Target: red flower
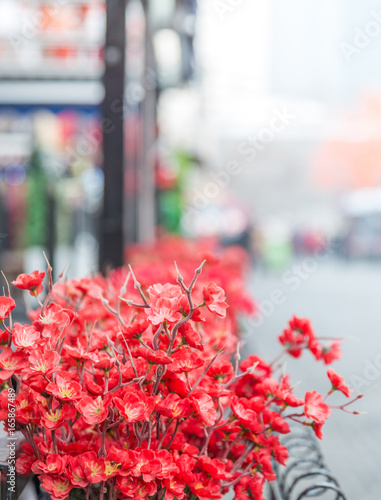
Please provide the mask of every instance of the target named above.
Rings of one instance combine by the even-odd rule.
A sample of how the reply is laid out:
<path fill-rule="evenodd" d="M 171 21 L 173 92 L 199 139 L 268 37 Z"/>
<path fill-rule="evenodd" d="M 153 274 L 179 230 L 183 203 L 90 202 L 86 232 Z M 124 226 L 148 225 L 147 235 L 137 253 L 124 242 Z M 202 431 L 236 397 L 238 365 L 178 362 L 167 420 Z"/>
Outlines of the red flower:
<path fill-rule="evenodd" d="M 324 359 L 323 360 L 325 364 L 330 364 L 341 357 L 342 353 L 341 348 L 340 350 L 341 342 L 337 341 L 325 346 L 323 346 L 323 347 L 320 354 L 320 359 Z"/>
<path fill-rule="evenodd" d="M 136 477 L 141 477 L 146 482 L 150 482 L 156 478 L 156 474 L 160 472 L 161 468 L 160 460 L 156 459 L 155 451 L 151 450 L 144 449 L 137 453 L 136 458 L 135 464 L 131 470 L 131 474 Z"/>
<path fill-rule="evenodd" d="M 221 485 L 220 480 L 212 479 L 207 473 L 204 472 L 195 474 L 195 481 L 188 485 L 190 489 L 194 495 L 201 499 L 218 499 L 222 497 L 222 495 L 220 492 Z"/>
<path fill-rule="evenodd" d="M 316 344 L 316 339 L 309 320 L 304 318 L 299 318 L 295 316 L 289 321 L 289 328 L 284 330 L 283 335 L 279 336 L 279 341 L 287 350 L 290 355 L 296 358 L 300 357 L 303 349 L 308 348 L 312 350 Z"/>
<path fill-rule="evenodd" d="M 77 403 L 76 407 L 83 416 L 85 422 L 91 425 L 98 424 L 102 422 L 107 418 L 110 401 L 111 398 L 107 398 L 104 402 L 100 395 L 96 399 L 86 396 Z"/>
<path fill-rule="evenodd" d="M 263 495 L 263 487 L 264 483 L 262 479 L 257 476 L 251 477 L 245 476 L 234 486 L 235 496 L 235 500 L 249 500 L 253 499 L 258 500 L 265 500 L 265 497 Z"/>
<path fill-rule="evenodd" d="M 314 431 L 316 436 L 320 439 L 323 439 L 322 429 L 323 425 L 323 423 L 318 423 L 315 421 L 311 423 L 313 424 L 311 425 Z"/>
<path fill-rule="evenodd" d="M 77 360 L 81 360 L 90 359 L 92 353 L 88 353 L 86 349 L 82 346 L 78 345 L 77 346 L 73 346 L 65 345 L 64 348 L 65 352 L 72 358 L 76 359 Z"/>
<path fill-rule="evenodd" d="M 168 283 L 164 285 L 158 283 L 151 286 L 146 290 L 150 298 L 152 304 L 155 305 L 158 299 L 165 297 L 172 300 L 176 300 L 180 301 L 183 295 L 181 288 L 177 285 L 172 285 Z"/>
<path fill-rule="evenodd" d="M 212 459 L 206 456 L 201 456 L 198 462 L 202 467 L 211 477 L 215 479 L 219 479 L 228 480 L 232 478 L 232 474 L 226 471 L 227 464 L 222 462 L 217 459 Z"/>
<path fill-rule="evenodd" d="M 149 349 L 144 347 L 140 347 L 135 349 L 133 353 L 134 356 L 139 356 L 145 359 L 148 363 L 153 364 L 172 364 L 172 359 L 166 355 L 166 353 L 162 350 L 152 351 Z"/>
<path fill-rule="evenodd" d="M 75 418 L 76 414 L 76 409 L 72 406 L 65 404 L 61 407 L 61 406 L 57 401 L 53 403 L 51 410 L 40 405 L 41 417 L 41 421 L 45 428 L 52 430 L 61 427 L 65 421 L 70 420 Z"/>
<path fill-rule="evenodd" d="M 316 338 L 311 340 L 310 339 L 308 347 L 310 351 L 317 361 L 321 360 L 322 359 L 321 352 L 321 347 L 317 339 Z"/>
<path fill-rule="evenodd" d="M 118 470 L 119 475 L 126 476 L 131 474 L 131 469 L 134 467 L 137 460 L 137 453 L 132 450 L 120 449 L 115 446 L 111 446 L 108 452 L 107 458 L 120 465 L 120 467 Z"/>
<path fill-rule="evenodd" d="M 127 423 L 132 424 L 136 422 L 141 421 L 147 420 L 150 416 L 154 408 L 155 404 L 155 397 L 147 397 L 145 393 L 141 391 L 135 392 L 127 392 L 122 401 L 119 397 L 114 399 L 115 404 L 118 409 L 120 413 L 125 419 Z"/>
<path fill-rule="evenodd" d="M 249 400 L 242 398 L 239 399 L 237 396 L 233 396 L 231 402 L 231 406 L 233 413 L 244 427 L 244 428 L 249 429 L 255 433 L 263 432 L 263 428 L 258 420 L 257 413 L 250 406 Z"/>
<path fill-rule="evenodd" d="M 148 315 L 148 319 L 152 324 L 157 325 L 165 321 L 172 322 L 176 322 L 181 319 L 182 316 L 180 312 L 180 302 L 183 294 L 180 287 L 176 285 L 172 285 L 168 284 L 164 285 L 156 284 L 146 289 L 151 299 L 151 308 L 145 309 L 145 310 Z"/>
<path fill-rule="evenodd" d="M 69 325 L 70 321 L 70 311 L 64 309 L 60 306 L 54 303 L 50 303 L 45 310 L 45 311 L 39 318 L 35 323 L 43 328 L 46 327 L 47 329 L 47 333 L 43 332 L 43 336 L 49 336 L 51 327 L 61 328 Z"/>
<path fill-rule="evenodd" d="M 157 491 L 157 485 L 155 481 L 152 481 L 148 483 L 146 482 L 141 482 L 140 486 L 138 490 L 135 494 L 134 499 L 140 500 L 139 499 L 145 500 L 148 498 L 153 496 Z"/>
<path fill-rule="evenodd" d="M 133 324 L 129 325 L 125 325 L 122 327 L 120 336 L 125 339 L 127 340 L 132 339 L 140 339 L 142 334 L 143 333 L 147 330 L 149 326 L 149 322 L 144 319 L 144 320 L 135 321 Z"/>
<path fill-rule="evenodd" d="M 297 398 L 293 392 L 288 392 L 284 395 L 283 399 L 285 404 L 289 405 L 287 406 L 296 407 L 301 406 L 304 404 L 304 400 L 300 398 Z"/>
<path fill-rule="evenodd" d="M 193 455 L 197 455 L 199 451 L 197 447 L 187 442 L 185 437 L 183 433 L 177 432 L 170 446 L 170 450 L 177 450 L 185 454 Z M 163 442 L 164 447 L 168 447 L 171 440 L 173 436 L 168 434 Z M 197 420 L 193 418 L 193 422 L 197 425 L 197 430 L 199 431 L 201 423 Z M 177 465 L 179 465 L 177 460 Z"/>
<path fill-rule="evenodd" d="M 133 500 L 145 500 L 150 497 L 154 496 L 157 491 L 157 485 L 155 481 L 145 482 L 141 479 L 134 477 L 125 477 L 119 478 L 118 476 L 116 484 L 117 488 L 128 498 L 133 498 Z"/>
<path fill-rule="evenodd" d="M 267 444 L 270 448 L 272 457 L 282 465 L 286 465 L 287 460 L 289 456 L 288 452 L 286 447 L 280 444 L 279 439 L 277 436 L 271 435 L 267 437 Z"/>
<path fill-rule="evenodd" d="M 31 295 L 36 295 L 42 292 L 43 288 L 42 283 L 45 276 L 45 272 L 40 272 L 36 270 L 30 274 L 20 274 L 15 281 L 12 282 L 13 285 L 20 289 L 26 290 L 30 291 Z"/>
<path fill-rule="evenodd" d="M 202 351 L 204 350 L 204 347 L 202 343 L 200 334 L 192 328 L 189 324 L 190 323 L 185 323 L 179 328 L 179 332 L 182 336 L 182 339 L 184 344 L 188 344 L 189 346 L 199 350 Z M 193 315 L 191 319 L 194 319 Z"/>
<path fill-rule="evenodd" d="M 89 483 L 85 475 L 82 465 L 81 466 L 82 461 L 82 457 L 70 457 L 68 468 L 66 471 L 66 474 L 70 481 L 73 486 L 78 488 L 82 488 L 86 487 Z"/>
<path fill-rule="evenodd" d="M 201 420 L 210 428 L 215 422 L 217 418 L 217 413 L 214 407 L 213 399 L 207 394 L 200 394 L 192 396 L 192 401 L 193 407 L 196 413 Z"/>
<path fill-rule="evenodd" d="M 33 326 L 23 325 L 19 324 L 21 323 L 16 323 L 14 326 L 13 334 L 12 338 L 14 343 L 16 347 L 27 349 L 37 349 L 37 342 L 40 338 L 40 334 Z"/>
<path fill-rule="evenodd" d="M 0 380 L 6 380 L 12 376 L 16 372 L 18 372 L 24 368 L 26 363 L 26 358 L 24 353 L 20 352 L 13 352 L 11 348 L 7 347 L 0 352 L 0 369 L 1 367 L 0 376 Z"/>
<path fill-rule="evenodd" d="M 119 468 L 120 464 L 117 462 L 112 461 L 105 459 L 104 463 L 105 465 L 105 474 L 107 479 L 106 480 L 115 476 L 119 473 Z"/>
<path fill-rule="evenodd" d="M 311 325 L 310 320 L 309 320 L 305 318 L 299 318 L 295 316 L 293 316 L 293 317 L 289 322 L 289 326 L 291 330 L 295 332 L 299 332 L 300 334 L 304 335 L 308 338 L 314 337 L 314 334 Z"/>
<path fill-rule="evenodd" d="M 277 412 L 265 410 L 262 414 L 263 421 L 265 425 L 270 427 L 274 431 L 282 434 L 286 434 L 290 432 L 289 424 L 283 420 L 283 419 Z"/>
<path fill-rule="evenodd" d="M 331 412 L 330 408 L 327 404 L 323 402 L 322 396 L 315 391 L 310 392 L 306 392 L 305 399 L 305 403 L 304 410 L 306 417 L 312 419 L 319 424 L 323 424 L 329 416 Z"/>
<path fill-rule="evenodd" d="M 124 495 L 129 498 L 135 498 L 135 495 L 138 490 L 142 485 L 142 481 L 140 481 L 135 477 L 131 476 L 127 477 L 124 477 L 118 476 L 116 480 L 116 486 L 119 491 Z"/>
<path fill-rule="evenodd" d="M 178 301 L 165 298 L 159 298 L 156 302 L 155 306 L 151 306 L 151 308 L 145 310 L 148 315 L 148 318 L 154 326 L 166 321 L 169 322 L 176 322 L 182 318 L 181 314 L 179 311 L 180 307 Z"/>
<path fill-rule="evenodd" d="M 208 286 L 203 289 L 203 293 L 204 301 L 208 309 L 213 313 L 222 318 L 226 317 L 226 309 L 229 307 L 226 303 L 226 298 L 224 290 L 212 282 Z"/>
<path fill-rule="evenodd" d="M 41 416 L 38 407 L 34 403 L 34 401 L 30 401 L 25 397 L 19 400 L 19 396 L 24 393 L 20 393 L 16 400 L 16 421 L 20 424 L 28 425 L 31 424 L 39 424 Z"/>
<path fill-rule="evenodd" d="M 273 470 L 270 456 L 264 453 L 258 452 L 260 453 L 254 452 L 251 456 L 257 461 L 255 469 L 263 475 L 267 481 L 273 481 L 276 479 L 276 475 Z"/>
<path fill-rule="evenodd" d="M 156 478 L 162 480 L 169 477 L 172 474 L 178 473 L 179 469 L 174 462 L 171 453 L 165 450 L 155 451 L 144 449 L 137 453 L 135 463 L 131 470 L 131 474 L 136 477 L 141 477 L 145 483 L 148 483 L 156 479 Z"/>
<path fill-rule="evenodd" d="M 98 351 L 97 353 L 90 353 L 89 356 L 94 365 L 94 367 L 105 371 L 106 372 L 110 370 L 114 367 L 115 363 L 115 358 L 108 355 L 106 352 L 102 351 Z"/>
<path fill-rule="evenodd" d="M 176 497 L 178 500 L 182 500 L 184 497 L 184 490 L 187 484 L 182 480 L 180 475 L 175 475 L 167 479 L 164 479 L 164 484 L 166 488 L 165 497 L 166 500 L 174 500 Z"/>
<path fill-rule="evenodd" d="M 2 331 L 0 329 L 0 349 L 2 345 L 3 346 L 6 347 L 8 344 L 9 337 L 9 333 L 6 330 Z"/>
<path fill-rule="evenodd" d="M 283 335 L 280 335 L 279 338 L 280 343 L 285 347 L 290 355 L 296 358 L 300 357 L 302 353 L 304 347 L 306 347 L 306 339 L 303 333 L 300 333 L 289 328 L 284 330 Z"/>
<path fill-rule="evenodd" d="M 82 398 L 84 394 L 81 389 L 83 389 L 79 383 L 73 381 L 69 375 L 65 373 L 57 374 L 55 379 L 55 383 L 49 383 L 46 388 L 46 391 L 51 394 L 63 401 L 71 401 L 76 400 Z"/>
<path fill-rule="evenodd" d="M 225 360 L 214 362 L 207 372 L 207 374 L 219 382 L 223 382 L 225 383 L 231 380 L 234 375 L 234 370 L 232 365 L 229 361 Z"/>
<path fill-rule="evenodd" d="M 191 412 L 191 405 L 189 399 L 184 399 L 180 398 L 177 394 L 170 393 L 163 401 L 157 404 L 155 409 L 162 415 L 173 419 L 184 418 L 188 417 Z"/>
<path fill-rule="evenodd" d="M 277 380 L 270 377 L 265 380 L 261 382 L 256 385 L 255 389 L 258 394 L 262 395 L 267 398 L 271 398 L 271 399 L 275 397 L 279 399 L 283 398 L 282 397 L 282 391 Z"/>
<path fill-rule="evenodd" d="M 69 457 L 67 456 L 61 456 L 57 454 L 51 454 L 46 457 L 46 461 L 36 461 L 33 466 L 32 469 L 35 474 L 40 474 L 44 473 L 49 474 L 55 474 L 60 475 L 65 471 L 66 467 Z"/>
<path fill-rule="evenodd" d="M 30 366 L 30 370 L 36 374 L 40 374 L 47 375 L 56 370 L 60 360 L 60 356 L 57 352 L 52 350 L 44 351 L 42 348 L 31 353 L 28 359 Z"/>
<path fill-rule="evenodd" d="M 73 489 L 73 486 L 67 478 L 59 475 L 43 475 L 40 479 L 42 483 L 42 488 L 52 495 L 52 500 L 67 499 L 71 490 Z"/>
<path fill-rule="evenodd" d="M 172 360 L 175 366 L 175 371 L 179 371 L 184 373 L 188 373 L 197 368 L 204 365 L 204 360 L 200 358 L 191 350 L 186 348 L 182 348 L 174 353 L 172 357 Z"/>
<path fill-rule="evenodd" d="M 184 294 L 180 302 L 180 306 L 183 316 L 185 316 L 189 314 L 190 310 L 188 299 Z M 201 315 L 201 308 L 196 308 L 193 312 L 192 317 L 192 321 L 197 322 L 205 322 L 205 318 Z"/>
<path fill-rule="evenodd" d="M 98 458 L 95 452 L 91 451 L 81 455 L 81 464 L 83 468 L 86 478 L 91 484 L 95 484 L 106 480 L 107 478 L 105 471 L 105 458 Z"/>
<path fill-rule="evenodd" d="M 0 321 L 2 321 L 7 318 L 16 305 L 14 300 L 10 297 L 5 296 L 1 296 L 0 299 Z"/>
<path fill-rule="evenodd" d="M 332 384 L 332 390 L 338 390 L 342 392 L 346 397 L 350 397 L 352 391 L 351 391 L 345 383 L 345 382 L 344 378 L 340 376 L 332 369 L 328 369 L 327 374 Z"/>
<path fill-rule="evenodd" d="M 174 463 L 171 453 L 166 450 L 160 450 L 156 452 L 156 460 L 160 461 L 161 469 L 157 474 L 156 477 L 160 480 L 166 479 L 173 475 L 179 472 L 178 466 Z"/>
<path fill-rule="evenodd" d="M 37 457 L 33 454 L 31 454 L 21 453 L 19 457 L 16 461 L 16 472 L 19 474 L 23 475 L 27 475 L 31 473 L 31 471 L 33 464 L 37 459 Z"/>
<path fill-rule="evenodd" d="M 193 471 L 197 461 L 196 459 L 184 453 L 184 454 L 180 455 L 176 461 L 176 463 L 179 469 L 181 477 L 183 478 L 185 482 L 190 483 L 188 482 L 194 481 L 194 476 Z"/>

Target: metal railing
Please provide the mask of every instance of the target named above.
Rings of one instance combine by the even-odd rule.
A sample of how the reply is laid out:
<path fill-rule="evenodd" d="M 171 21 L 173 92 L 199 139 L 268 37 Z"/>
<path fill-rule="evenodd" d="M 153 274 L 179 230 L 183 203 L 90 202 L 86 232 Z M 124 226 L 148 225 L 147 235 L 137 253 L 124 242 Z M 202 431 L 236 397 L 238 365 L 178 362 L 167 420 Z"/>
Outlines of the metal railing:
<path fill-rule="evenodd" d="M 282 438 L 281 443 L 288 448 L 289 458 L 285 467 L 275 463 L 275 470 L 277 474 L 277 481 L 271 484 L 271 488 L 272 500 L 302 500 L 314 497 L 321 497 L 327 500 L 346 500 L 346 496 L 341 489 L 338 482 L 326 465 L 316 438 L 310 430 L 311 429 L 293 429 L 293 433 Z"/>

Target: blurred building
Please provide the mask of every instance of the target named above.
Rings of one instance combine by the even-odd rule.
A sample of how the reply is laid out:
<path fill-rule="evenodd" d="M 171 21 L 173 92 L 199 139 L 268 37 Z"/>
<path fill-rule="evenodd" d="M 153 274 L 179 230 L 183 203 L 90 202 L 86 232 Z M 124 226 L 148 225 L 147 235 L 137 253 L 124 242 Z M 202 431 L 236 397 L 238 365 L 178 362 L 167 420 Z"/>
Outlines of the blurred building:
<path fill-rule="evenodd" d="M 373 62 L 381 44 L 381 12 L 376 1 L 357 2 L 349 1 L 307 3 L 300 0 L 287 2 L 262 0 L 257 2 L 237 2 L 234 7 L 227 2 L 200 2 L 198 29 L 196 44 L 201 82 L 197 108 L 193 105 L 196 122 L 198 117 L 197 136 L 194 141 L 205 166 L 202 174 L 196 176 L 188 198 L 188 207 L 197 209 L 197 193 L 202 192 L 211 206 L 217 198 L 227 198 L 229 192 L 243 204 L 253 221 L 279 219 L 291 231 L 308 226 L 332 235 L 339 231 L 342 221 L 340 195 L 363 185 L 378 186 L 381 178 L 381 164 L 365 166 L 365 155 L 369 161 L 375 146 L 369 147 L 376 139 L 380 123 L 377 113 L 367 113 L 359 112 L 365 96 L 373 96 L 369 109 L 378 109 L 377 97 L 381 91 L 380 68 Z M 341 164 L 339 169 L 337 159 L 326 160 L 328 146 L 337 143 L 341 144 Z M 202 191 L 212 180 L 220 176 L 219 192 L 216 197 Z M 231 160 L 239 165 L 227 182 L 225 173 Z M 357 182 L 348 182 L 348 178 L 355 170 Z"/>

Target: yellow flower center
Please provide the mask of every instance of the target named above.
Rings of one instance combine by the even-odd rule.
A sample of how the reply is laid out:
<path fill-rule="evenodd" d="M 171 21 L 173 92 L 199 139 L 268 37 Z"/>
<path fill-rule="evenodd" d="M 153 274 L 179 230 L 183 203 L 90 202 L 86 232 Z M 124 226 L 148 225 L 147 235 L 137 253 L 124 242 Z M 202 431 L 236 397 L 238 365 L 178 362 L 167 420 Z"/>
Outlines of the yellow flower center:
<path fill-rule="evenodd" d="M 59 392 L 62 398 L 69 398 L 71 397 L 73 393 L 73 389 L 70 388 L 65 385 L 65 386 L 59 388 Z"/>
<path fill-rule="evenodd" d="M 54 481 L 54 488 L 58 491 L 63 492 L 67 490 L 69 486 L 69 481 L 66 479 L 61 479 L 59 478 Z"/>
<path fill-rule="evenodd" d="M 6 370 L 10 370 L 10 371 L 15 369 L 16 368 L 16 364 L 10 360 L 3 362 L 3 368 Z"/>
<path fill-rule="evenodd" d="M 53 319 L 49 314 L 49 313 L 44 316 L 40 316 L 40 319 L 42 323 L 46 324 L 50 324 L 54 323 L 54 317 Z"/>
<path fill-rule="evenodd" d="M 102 406 L 102 402 L 99 396 L 96 401 L 95 400 L 94 405 L 89 408 L 89 413 L 97 416 L 101 414 Z"/>
<path fill-rule="evenodd" d="M 105 473 L 106 475 L 110 475 L 118 470 L 118 467 L 121 465 L 114 462 L 108 461 L 106 462 L 105 463 Z"/>
<path fill-rule="evenodd" d="M 39 360 L 37 364 L 33 367 L 30 368 L 34 371 L 40 371 L 44 373 L 48 370 L 48 364 L 46 360 Z"/>
<path fill-rule="evenodd" d="M 99 475 L 99 474 L 101 470 L 101 466 L 95 462 L 92 461 L 90 464 L 89 468 L 90 468 L 92 475 Z"/>
<path fill-rule="evenodd" d="M 50 410 L 47 414 L 46 416 L 49 420 L 53 422 L 57 422 L 60 419 L 61 415 L 61 410 L 59 409 L 60 410 L 56 410 L 56 413 L 54 410 Z"/>

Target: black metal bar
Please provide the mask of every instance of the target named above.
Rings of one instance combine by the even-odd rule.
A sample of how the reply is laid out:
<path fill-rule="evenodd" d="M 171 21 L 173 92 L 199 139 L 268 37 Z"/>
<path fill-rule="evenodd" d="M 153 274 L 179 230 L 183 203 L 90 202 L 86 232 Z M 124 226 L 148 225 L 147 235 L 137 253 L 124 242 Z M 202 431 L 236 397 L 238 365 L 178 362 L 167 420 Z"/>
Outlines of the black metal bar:
<path fill-rule="evenodd" d="M 271 500 L 284 500 L 283 498 L 280 490 L 277 481 L 271 481 L 273 482 L 269 483 L 271 496 Z"/>
<path fill-rule="evenodd" d="M 101 270 L 105 271 L 107 267 L 120 267 L 123 263 L 124 244 L 123 223 L 124 171 L 124 99 L 125 77 L 125 55 L 126 33 L 125 25 L 126 11 L 126 0 L 107 0 L 106 4 L 107 8 L 105 57 L 105 72 L 104 77 L 105 95 L 103 103 L 103 119 L 102 123 L 103 133 L 104 175 L 104 201 L 100 232 L 100 250 L 99 261 Z"/>
<path fill-rule="evenodd" d="M 323 492 L 330 491 L 337 493 L 335 500 L 346 500 L 346 499 L 341 489 L 337 486 L 333 485 L 330 483 L 319 483 L 308 488 L 301 493 L 297 499 L 298 500 L 302 500 L 309 497 L 320 496 Z"/>
<path fill-rule="evenodd" d="M 294 432 L 282 438 L 281 443 L 288 448 L 289 458 L 286 467 L 282 467 L 277 463 L 273 464 L 277 475 L 276 487 L 277 485 L 277 494 L 272 490 L 272 498 L 278 500 L 303 500 L 307 498 L 319 496 L 326 499 L 326 493 L 332 492 L 336 494 L 335 500 L 345 500 L 346 498 L 337 481 L 325 464 L 320 448 L 314 435 L 308 430 L 301 430 L 303 431 Z M 293 431 L 297 430 L 293 427 Z"/>

